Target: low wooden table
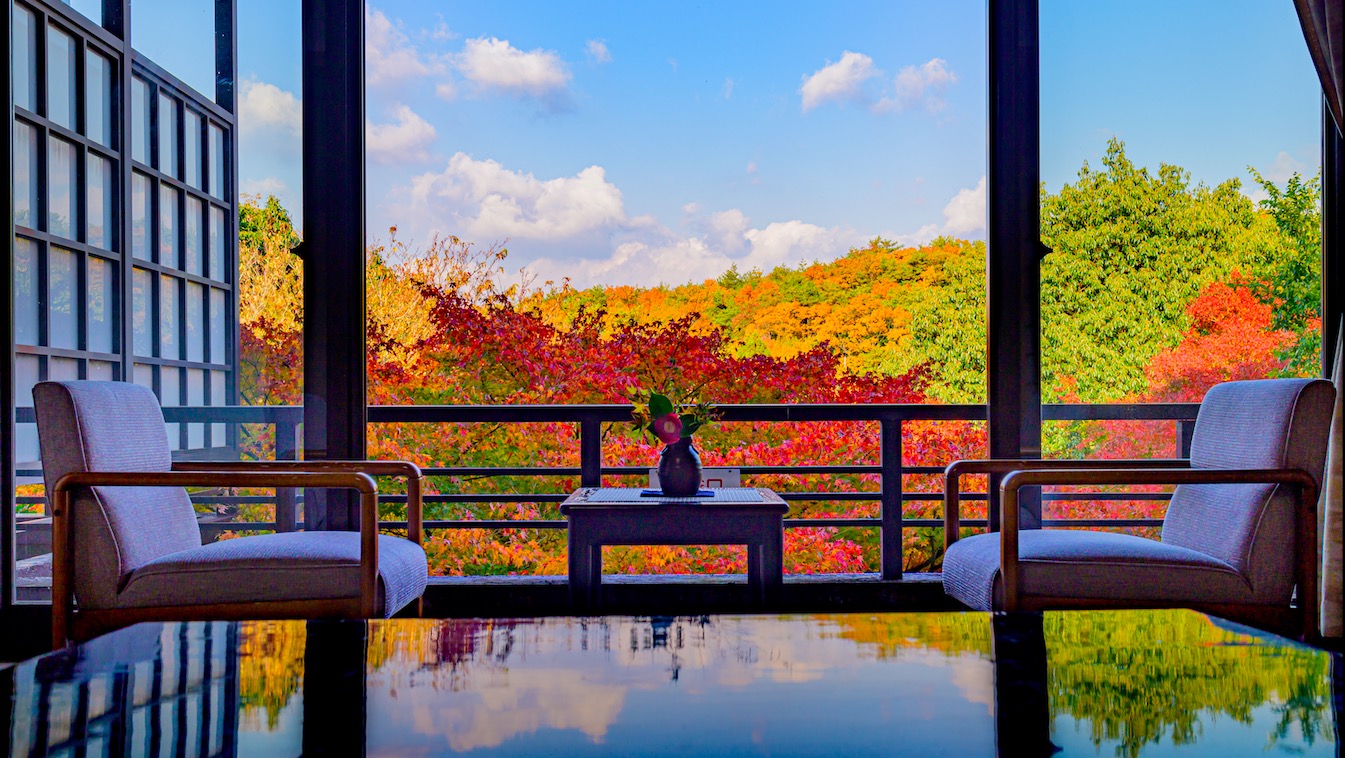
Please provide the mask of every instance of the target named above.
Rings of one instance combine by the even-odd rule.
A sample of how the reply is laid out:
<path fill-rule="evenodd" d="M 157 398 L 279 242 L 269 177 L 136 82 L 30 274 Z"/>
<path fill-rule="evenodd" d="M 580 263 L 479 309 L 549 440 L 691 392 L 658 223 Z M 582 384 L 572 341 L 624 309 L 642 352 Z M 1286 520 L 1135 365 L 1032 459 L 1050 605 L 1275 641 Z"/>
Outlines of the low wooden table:
<path fill-rule="evenodd" d="M 712 490 L 715 496 L 690 498 L 642 497 L 640 489 L 580 488 L 561 504 L 560 512 L 568 517 L 568 564 L 571 599 L 578 608 L 593 609 L 600 606 L 603 545 L 704 545 L 745 544 L 748 549 L 748 581 L 754 599 L 763 606 L 780 591 L 783 574 L 783 518 L 789 507 L 773 490 L 741 487 Z"/>

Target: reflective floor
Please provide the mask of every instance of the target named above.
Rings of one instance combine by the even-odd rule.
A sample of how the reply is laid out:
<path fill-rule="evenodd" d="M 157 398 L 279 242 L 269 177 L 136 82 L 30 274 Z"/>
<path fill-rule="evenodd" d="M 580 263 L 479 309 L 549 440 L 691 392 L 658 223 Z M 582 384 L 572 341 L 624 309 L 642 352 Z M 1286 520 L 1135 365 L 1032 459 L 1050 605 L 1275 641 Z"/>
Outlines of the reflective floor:
<path fill-rule="evenodd" d="M 0 685 L 11 693 L 10 752 L 14 755 L 301 755 L 428 755 L 455 753 L 518 755 L 995 755 L 1338 755 L 1342 662 L 1339 657 L 1189 611 L 1053 612 L 1015 617 L 968 613 L 913 613 L 792 616 L 627 617 L 361 622 L 263 622 L 142 625 L 11 668 Z"/>

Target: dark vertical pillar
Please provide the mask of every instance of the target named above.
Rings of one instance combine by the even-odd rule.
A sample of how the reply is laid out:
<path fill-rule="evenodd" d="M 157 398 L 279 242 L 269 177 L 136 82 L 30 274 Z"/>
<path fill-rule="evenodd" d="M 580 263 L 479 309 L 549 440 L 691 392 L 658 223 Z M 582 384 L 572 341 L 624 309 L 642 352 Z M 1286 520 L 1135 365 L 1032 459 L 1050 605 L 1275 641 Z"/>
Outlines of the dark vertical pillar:
<path fill-rule="evenodd" d="M 880 571 L 883 580 L 900 580 L 903 574 L 902 513 L 903 504 L 902 433 L 902 421 L 898 419 L 885 419 L 880 422 L 881 509 L 881 528 Z"/>
<path fill-rule="evenodd" d="M 0 393 L 3 397 L 4 427 L 0 431 L 0 508 L 3 512 L 0 522 L 0 587 L 4 588 L 0 596 L 0 610 L 7 609 L 12 604 L 14 584 L 13 572 L 15 552 L 14 517 L 14 441 L 15 433 L 14 395 L 14 354 L 13 267 L 14 249 L 13 180 L 3 183 L 7 216 L 6 234 L 10 251 L 5 264 L 2 291 L 0 295 L 0 322 L 7 346 L 0 368 Z M 1 176 L 12 176 L 14 106 L 12 72 L 6 79 L 7 106 L 9 138 L 4 151 Z M 4 13 L 1 47 L 6 61 L 11 59 L 11 13 Z"/>
<path fill-rule="evenodd" d="M 230 129 L 225 159 L 228 174 L 226 184 L 231 206 L 238 207 L 238 156 L 239 130 L 237 100 L 237 0 L 215 0 L 215 22 L 216 102 L 235 116 L 235 125 Z M 227 342 L 225 359 L 234 369 L 228 373 L 226 393 L 229 404 L 238 404 L 239 344 L 239 302 L 237 258 L 237 245 L 225 234 L 226 251 L 223 260 L 232 272 L 231 280 L 235 285 L 231 300 L 231 316 L 225 330 Z M 236 444 L 236 427 L 230 425 L 227 433 L 231 445 Z M 212 395 L 211 402 L 217 406 L 220 400 Z"/>
<path fill-rule="evenodd" d="M 1322 110 L 1322 235 L 1321 250 L 1322 296 L 1322 360 L 1323 376 L 1330 379 L 1334 361 L 1334 352 L 1345 300 L 1345 231 L 1342 227 L 1341 203 L 1345 185 L 1345 142 L 1324 99 Z"/>
<path fill-rule="evenodd" d="M 304 443 L 306 460 L 362 459 L 366 452 L 365 323 L 364 93 L 363 2 L 356 0 L 303 0 L 303 243 L 300 249 L 304 264 Z M 317 493 L 306 502 L 306 527 L 345 530 L 358 529 L 357 500 L 345 492 Z"/>
<path fill-rule="evenodd" d="M 989 0 L 988 28 L 989 95 L 988 112 L 988 200 L 987 291 L 988 309 L 987 355 L 989 450 L 991 458 L 1039 458 L 1041 453 L 1041 323 L 1039 262 L 1044 248 L 1040 240 L 1039 43 L 1037 0 Z M 1039 494 L 1021 498 L 1023 528 L 1039 528 L 1041 515 Z M 997 482 L 992 482 L 990 516 L 992 528 L 998 527 Z"/>

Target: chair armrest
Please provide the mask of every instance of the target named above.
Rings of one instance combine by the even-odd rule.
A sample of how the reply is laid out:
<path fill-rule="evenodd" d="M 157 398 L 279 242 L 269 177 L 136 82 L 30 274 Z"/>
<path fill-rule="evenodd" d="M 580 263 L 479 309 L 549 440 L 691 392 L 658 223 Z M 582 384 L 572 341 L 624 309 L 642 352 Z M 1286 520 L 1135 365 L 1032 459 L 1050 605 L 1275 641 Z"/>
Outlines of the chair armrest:
<path fill-rule="evenodd" d="M 1024 486 L 1133 484 L 1137 485 L 1244 484 L 1279 484 L 1301 487 L 1302 495 L 1296 514 L 1296 551 L 1302 620 L 1305 635 L 1316 622 L 1317 608 L 1316 571 L 1316 515 L 1312 511 L 1317 501 L 1318 487 L 1312 476 L 1299 469 L 1210 469 L 1130 468 L 1113 467 L 1100 469 L 1050 469 L 1018 470 L 1007 473 L 1000 486 L 1001 530 L 1001 572 L 1004 588 L 1004 611 L 1019 610 L 1021 595 L 1018 542 L 1019 508 L 1019 490 Z"/>
<path fill-rule="evenodd" d="M 193 461 L 173 462 L 172 471 L 211 472 L 320 472 L 324 473 L 343 472 L 355 472 L 375 476 L 405 477 L 407 481 L 407 538 L 423 547 L 423 491 L 424 475 L 417 465 L 407 461 L 325 461 Z"/>
<path fill-rule="evenodd" d="M 966 459 L 953 462 L 946 467 L 944 475 L 944 520 L 946 549 L 959 539 L 960 521 L 959 505 L 960 499 L 959 485 L 961 476 L 975 474 L 1006 474 L 1013 471 L 1040 469 L 1065 470 L 1120 469 L 1154 468 L 1169 469 L 1180 469 L 1189 468 L 1189 460 L 1182 459 L 1052 460 L 1048 459 Z"/>
<path fill-rule="evenodd" d="M 344 488 L 359 491 L 361 503 L 361 613 L 370 619 L 377 614 L 377 544 L 378 528 L 377 485 L 369 474 L 349 471 L 332 471 L 315 473 L 267 471 L 172 471 L 168 472 L 73 472 L 61 477 L 52 488 L 53 602 L 53 644 L 55 648 L 63 647 L 68 639 L 69 617 L 73 600 L 72 565 L 73 510 L 70 505 L 71 492 L 74 488 L 100 486 L 171 487 L 201 486 L 224 487 L 283 487 Z"/>

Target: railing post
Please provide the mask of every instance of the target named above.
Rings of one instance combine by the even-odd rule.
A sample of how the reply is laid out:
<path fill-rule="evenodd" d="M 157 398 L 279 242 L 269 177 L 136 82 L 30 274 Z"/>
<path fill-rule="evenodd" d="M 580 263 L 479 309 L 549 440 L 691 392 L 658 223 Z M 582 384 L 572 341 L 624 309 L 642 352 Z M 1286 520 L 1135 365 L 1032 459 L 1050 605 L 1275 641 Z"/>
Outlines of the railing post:
<path fill-rule="evenodd" d="M 278 461 L 297 461 L 297 421 L 287 417 L 279 417 L 275 425 L 276 457 Z M 295 488 L 285 487 L 276 489 L 276 512 L 275 519 L 277 532 L 293 532 L 297 529 L 296 516 L 297 497 Z"/>
<path fill-rule="evenodd" d="M 602 433 L 601 421 L 594 418 L 586 418 L 580 421 L 581 487 L 601 487 L 601 437 Z"/>
<path fill-rule="evenodd" d="M 1191 419 L 1178 419 L 1176 422 L 1176 457 L 1184 459 L 1189 458 L 1191 453 L 1191 444 L 1195 425 L 1195 421 Z"/>
<path fill-rule="evenodd" d="M 880 421 L 881 507 L 881 579 L 886 580 L 901 580 L 903 568 L 902 541 L 902 420 L 893 418 L 885 418 Z"/>

